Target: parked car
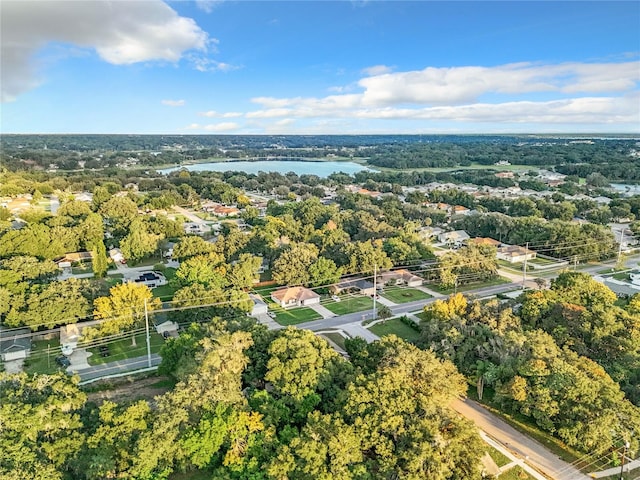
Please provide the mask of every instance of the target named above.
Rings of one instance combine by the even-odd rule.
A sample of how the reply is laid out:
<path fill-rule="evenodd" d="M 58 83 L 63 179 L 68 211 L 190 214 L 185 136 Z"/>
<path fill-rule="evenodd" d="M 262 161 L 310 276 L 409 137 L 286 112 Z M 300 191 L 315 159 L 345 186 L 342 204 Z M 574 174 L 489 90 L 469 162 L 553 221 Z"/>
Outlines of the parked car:
<path fill-rule="evenodd" d="M 276 314 L 275 313 L 270 311 L 270 312 L 267 313 L 267 315 L 274 319 L 276 318 Z"/>
<path fill-rule="evenodd" d="M 332 295 L 332 300 L 336 302 L 340 302 L 341 301 L 340 297 L 336 295 Z"/>
<path fill-rule="evenodd" d="M 110 354 L 109 347 L 106 345 L 103 345 L 99 346 L 99 351 L 102 357 L 108 357 Z"/>
<path fill-rule="evenodd" d="M 65 368 L 70 366 L 71 362 L 70 361 L 66 356 L 62 355 L 55 357 L 55 362 L 60 366 Z"/>

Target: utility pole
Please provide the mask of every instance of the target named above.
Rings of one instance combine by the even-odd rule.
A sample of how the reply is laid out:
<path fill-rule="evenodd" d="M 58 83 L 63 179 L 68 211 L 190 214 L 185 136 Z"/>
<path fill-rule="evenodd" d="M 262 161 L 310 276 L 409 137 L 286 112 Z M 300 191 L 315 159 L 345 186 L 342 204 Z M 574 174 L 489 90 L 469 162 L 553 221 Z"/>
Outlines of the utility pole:
<path fill-rule="evenodd" d="M 620 480 L 624 480 L 623 475 L 625 459 L 627 451 L 630 447 L 630 443 L 627 441 L 626 443 L 625 441 L 622 457 L 621 467 L 620 476 Z"/>
<path fill-rule="evenodd" d="M 378 264 L 374 263 L 374 272 L 373 283 L 374 287 L 373 304 L 373 320 L 376 320 L 377 316 L 376 309 L 377 286 L 377 265 Z"/>
<path fill-rule="evenodd" d="M 526 289 L 525 288 L 526 279 L 527 265 L 527 261 L 529 249 L 528 250 L 529 244 L 527 241 L 525 249 L 525 254 L 523 268 L 523 277 L 522 290 Z"/>
<path fill-rule="evenodd" d="M 148 365 L 149 369 L 152 365 L 151 364 L 151 353 L 150 344 L 149 323 L 148 314 L 147 301 L 145 297 L 144 302 L 145 319 L 146 329 L 146 333 L 147 353 Z"/>

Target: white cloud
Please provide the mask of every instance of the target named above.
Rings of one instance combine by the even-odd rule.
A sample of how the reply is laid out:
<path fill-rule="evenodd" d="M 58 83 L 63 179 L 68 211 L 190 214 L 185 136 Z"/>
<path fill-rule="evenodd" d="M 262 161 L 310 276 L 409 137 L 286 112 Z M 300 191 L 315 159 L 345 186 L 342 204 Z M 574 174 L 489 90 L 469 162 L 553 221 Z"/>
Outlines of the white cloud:
<path fill-rule="evenodd" d="M 200 55 L 191 55 L 189 58 L 193 64 L 195 69 L 202 72 L 214 72 L 218 71 L 223 72 L 227 72 L 236 70 L 242 67 L 235 65 L 227 63 L 218 61 L 208 57 Z"/>
<path fill-rule="evenodd" d="M 240 128 L 240 125 L 234 122 L 221 122 L 223 123 L 203 125 L 197 123 L 193 123 L 186 127 L 186 129 L 191 130 L 195 130 L 215 132 L 227 132 L 237 130 Z"/>
<path fill-rule="evenodd" d="M 165 99 L 161 101 L 162 104 L 166 106 L 177 107 L 184 106 L 186 102 L 183 99 L 179 100 L 173 100 Z"/>
<path fill-rule="evenodd" d="M 362 103 L 368 106 L 377 106 L 407 103 L 430 105 L 462 104 L 476 101 L 484 94 L 506 94 L 513 95 L 537 92 L 555 92 L 568 93 L 581 92 L 600 93 L 621 92 L 633 89 L 640 80 L 640 62 L 586 64 L 570 63 L 554 65 L 539 65 L 528 63 L 508 64 L 495 67 L 481 67 L 477 66 L 442 68 L 429 67 L 422 70 L 373 76 L 361 79 L 359 85 L 363 88 Z"/>
<path fill-rule="evenodd" d="M 616 63 L 571 63 L 548 65 L 522 63 L 488 67 L 473 66 L 446 68 L 429 67 L 419 71 L 389 73 L 363 78 L 359 81 L 361 93 L 337 94 L 320 97 L 302 97 L 280 98 L 263 96 L 252 98 L 251 102 L 262 107 L 244 114 L 246 118 L 256 120 L 272 120 L 272 126 L 277 127 L 280 119 L 316 119 L 321 122 L 336 119 L 374 121 L 415 121 L 454 122 L 459 124 L 482 123 L 494 123 L 508 125 L 532 124 L 583 125 L 623 125 L 625 129 L 637 130 L 640 123 L 640 94 L 638 90 L 640 79 L 640 61 L 628 61 Z"/>
<path fill-rule="evenodd" d="M 240 117 L 244 115 L 242 112 L 217 112 L 213 110 L 209 110 L 211 111 L 201 112 L 198 114 L 201 116 L 211 118 L 235 118 Z"/>
<path fill-rule="evenodd" d="M 206 51 L 209 36 L 192 19 L 179 16 L 174 10 L 160 0 L 130 1 L 83 0 L 79 1 L 10 1 L 0 3 L 2 36 L 1 52 L 2 56 L 2 101 L 13 101 L 18 95 L 37 86 L 33 57 L 38 50 L 52 41 L 95 50 L 104 61 L 117 65 L 125 65 L 147 61 L 178 61 L 186 51 L 194 49 Z"/>
<path fill-rule="evenodd" d="M 221 4 L 223 0 L 196 0 L 196 4 L 198 8 L 206 12 L 206 13 L 210 13 L 214 10 L 217 5 Z"/>
<path fill-rule="evenodd" d="M 389 73 L 393 70 L 389 67 L 384 65 L 375 65 L 377 66 L 373 66 L 365 68 L 362 71 L 365 75 L 370 76 L 375 76 Z"/>

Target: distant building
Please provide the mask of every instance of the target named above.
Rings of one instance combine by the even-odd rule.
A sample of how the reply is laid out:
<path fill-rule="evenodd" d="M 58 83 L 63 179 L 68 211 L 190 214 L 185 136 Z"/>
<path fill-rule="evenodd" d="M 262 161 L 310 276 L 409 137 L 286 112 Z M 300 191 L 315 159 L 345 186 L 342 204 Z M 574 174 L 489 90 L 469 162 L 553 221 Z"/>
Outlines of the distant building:
<path fill-rule="evenodd" d="M 528 249 L 524 247 L 520 246 L 507 245 L 502 247 L 498 248 L 496 256 L 499 259 L 506 261 L 510 263 L 521 263 L 527 260 L 532 259 L 536 257 L 536 252 Z"/>
<path fill-rule="evenodd" d="M 383 272 L 379 276 L 381 283 L 386 284 L 392 283 L 394 282 L 399 285 L 405 285 L 409 287 L 416 287 L 421 286 L 423 282 L 423 278 L 416 275 L 405 269 L 399 269 L 399 270 Z"/>
<path fill-rule="evenodd" d="M 475 237 L 477 238 L 472 238 L 467 241 L 468 246 L 469 245 L 471 244 L 481 246 L 489 246 L 500 247 L 501 243 L 500 241 L 487 237 Z"/>
<path fill-rule="evenodd" d="M 471 237 L 463 230 L 458 230 L 456 231 L 444 232 L 438 235 L 438 241 L 446 245 L 459 247 Z"/>
<path fill-rule="evenodd" d="M 336 295 L 344 292 L 355 293 L 370 296 L 375 294 L 374 284 L 371 282 L 362 278 L 355 278 L 351 279 L 346 279 L 338 283 L 331 286 L 330 289 L 331 293 Z"/>

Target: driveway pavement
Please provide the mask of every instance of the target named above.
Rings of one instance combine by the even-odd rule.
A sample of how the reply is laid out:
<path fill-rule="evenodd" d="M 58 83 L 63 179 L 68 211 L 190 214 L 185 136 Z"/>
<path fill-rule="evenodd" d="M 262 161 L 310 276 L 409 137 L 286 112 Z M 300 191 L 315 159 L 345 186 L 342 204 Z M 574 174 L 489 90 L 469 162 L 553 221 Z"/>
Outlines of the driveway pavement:
<path fill-rule="evenodd" d="M 315 305 L 310 305 L 308 306 L 319 314 L 325 319 L 334 317 L 337 315 L 336 314 L 332 312 L 322 305 L 320 304 L 313 304 Z"/>
<path fill-rule="evenodd" d="M 67 357 L 71 363 L 69 367 L 67 367 L 67 372 L 71 373 L 75 373 L 82 370 L 86 370 L 91 368 L 88 362 L 88 358 L 94 354 L 84 349 L 80 348 L 81 349 L 74 349 L 72 353 Z"/>

